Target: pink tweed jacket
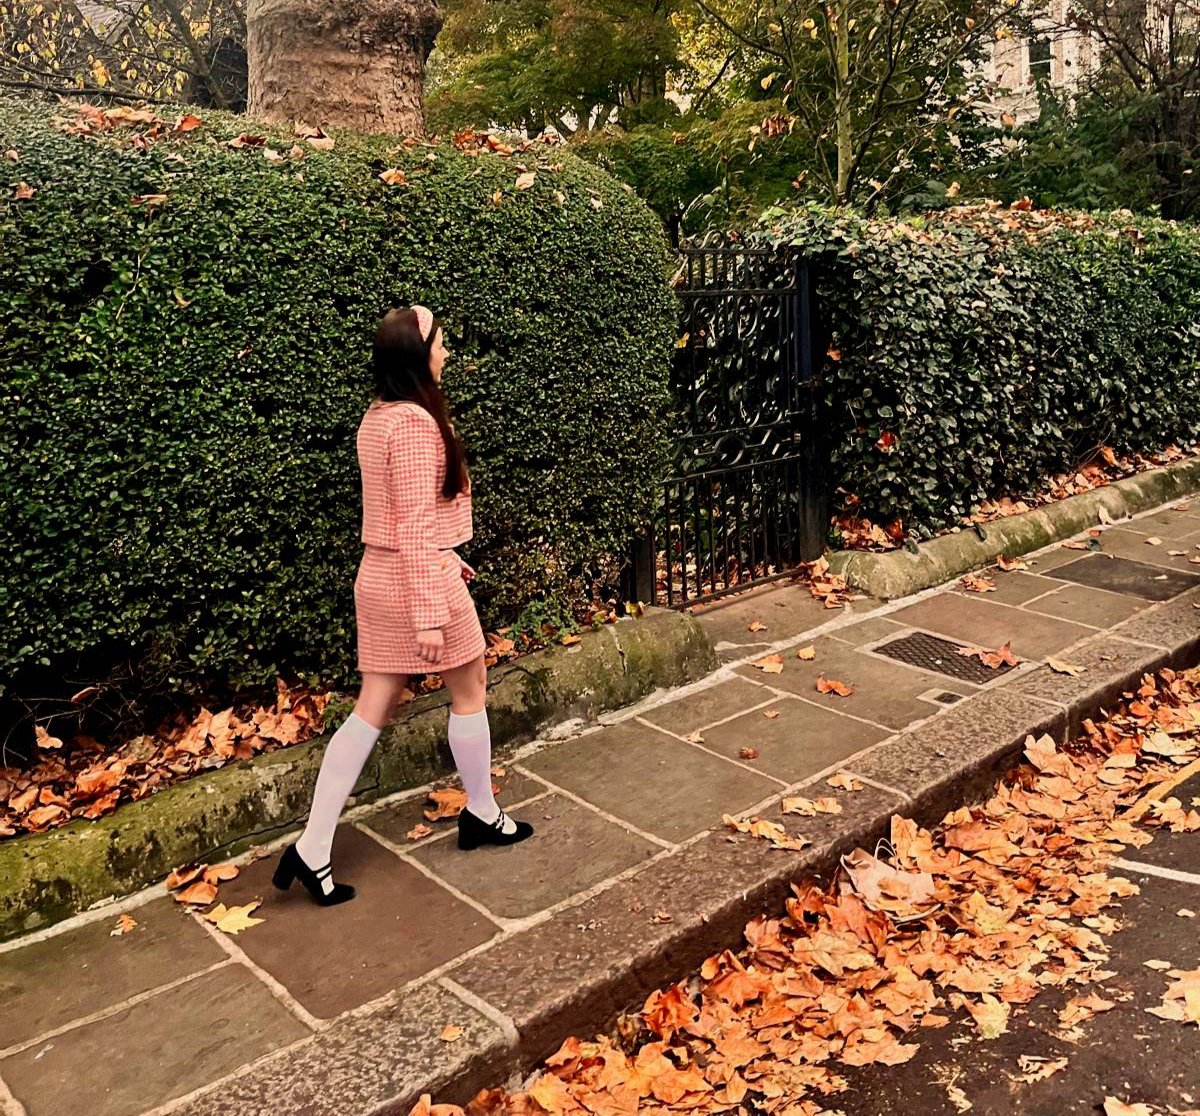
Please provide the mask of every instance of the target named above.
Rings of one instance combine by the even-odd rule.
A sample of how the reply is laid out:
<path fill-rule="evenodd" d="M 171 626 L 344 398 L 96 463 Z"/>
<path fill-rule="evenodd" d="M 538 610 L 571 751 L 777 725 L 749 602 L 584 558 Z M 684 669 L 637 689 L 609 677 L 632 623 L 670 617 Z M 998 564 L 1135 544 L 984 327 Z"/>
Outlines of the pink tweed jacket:
<path fill-rule="evenodd" d="M 447 467 L 445 448 L 436 422 L 424 408 L 412 403 L 374 403 L 367 411 L 358 430 L 357 445 L 362 481 L 363 509 L 362 543 L 395 551 L 404 584 L 399 587 L 410 606 L 413 628 L 419 631 L 444 627 L 451 620 L 443 553 L 472 538 L 472 511 L 469 491 L 448 501 L 441 493 Z"/>

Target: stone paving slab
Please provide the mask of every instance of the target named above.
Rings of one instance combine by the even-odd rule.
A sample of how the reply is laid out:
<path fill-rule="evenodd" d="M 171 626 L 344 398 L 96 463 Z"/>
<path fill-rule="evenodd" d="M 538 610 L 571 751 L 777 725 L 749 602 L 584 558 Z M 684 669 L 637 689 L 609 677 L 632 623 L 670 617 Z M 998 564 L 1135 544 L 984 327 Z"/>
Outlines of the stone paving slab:
<path fill-rule="evenodd" d="M 627 722 L 548 749 L 524 762 L 523 768 L 567 790 L 595 806 L 665 843 L 677 842 L 708 829 L 722 813 L 743 811 L 777 792 L 781 784 L 745 766 L 731 763 L 653 727 Z"/>
<path fill-rule="evenodd" d="M 973 691 L 971 685 L 943 675 L 907 667 L 895 661 L 866 653 L 831 637 L 822 637 L 813 644 L 816 654 L 812 661 L 798 660 L 794 652 L 784 655 L 783 673 L 768 676 L 772 686 L 820 704 L 825 709 L 840 712 L 893 729 L 900 729 L 937 713 L 941 707 L 928 695 L 946 691 L 965 695 Z M 828 680 L 842 681 L 855 691 L 847 697 L 817 692 L 817 680 L 822 675 Z M 759 672 L 750 665 L 737 669 L 748 676 Z"/>
<path fill-rule="evenodd" d="M 986 600 L 976 596 L 965 598 L 952 594 L 938 594 L 891 614 L 893 619 L 924 630 L 947 636 L 970 645 L 993 649 L 1010 642 L 1013 650 L 1021 658 L 1036 659 L 1055 654 L 1067 646 L 1092 634 L 1090 629 L 1054 618 Z"/>
<path fill-rule="evenodd" d="M 406 846 L 410 844 L 407 834 L 419 825 L 428 825 L 424 812 L 427 804 L 425 796 L 421 794 L 390 803 L 371 813 L 368 828 L 398 846 Z M 511 812 L 513 808 L 548 793 L 545 785 L 527 776 L 504 767 L 504 775 L 495 777 L 493 781 L 497 800 L 502 807 Z M 460 788 L 462 784 L 454 779 L 451 784 Z"/>
<path fill-rule="evenodd" d="M 174 900 L 161 899 L 138 907 L 132 914 L 138 924 L 131 932 L 115 937 L 111 935 L 117 916 L 56 935 L 21 949 L 0 954 L 0 1051 L 32 1040 L 74 1020 L 117 1005 L 130 998 L 191 976 L 225 960 L 227 956 L 205 931 L 184 916 Z"/>
<path fill-rule="evenodd" d="M 1166 566 L 1056 548 L 1031 558 L 1029 571 L 995 575 L 998 591 L 980 598 L 951 587 L 879 610 L 869 601 L 844 612 L 823 609 L 802 587 L 782 586 L 700 612 L 730 664 L 703 682 L 650 699 L 571 739 L 540 741 L 517 756 L 498 780 L 501 802 L 539 827 L 535 840 L 512 849 L 459 852 L 452 822 L 435 823 L 432 838 L 408 840 L 424 804 L 412 796 L 358 812 L 340 828 L 334 852 L 340 876 L 359 887 L 359 899 L 341 908 L 319 909 L 300 891 L 282 897 L 269 886 L 274 857 L 250 865 L 220 893 L 228 905 L 263 898 L 261 926 L 219 941 L 166 899 L 139 909 L 140 937 L 109 939 L 112 912 L 37 943 L 0 950 L 0 990 L 9 997 L 0 1015 L 0 1100 L 9 1089 L 14 1113 L 167 1115 L 157 1105 L 184 1116 L 379 1116 L 406 1113 L 421 1091 L 455 1102 L 530 1067 L 571 1031 L 592 1032 L 721 948 L 737 948 L 746 919 L 777 907 L 795 881 L 833 869 L 840 854 L 883 834 L 897 811 L 929 822 L 979 793 L 1018 755 L 1026 734 L 1048 732 L 1058 740 L 1160 664 L 1190 665 L 1200 654 L 1200 580 Z M 916 629 L 959 643 L 997 644 L 1009 639 L 1028 663 L 979 686 L 879 655 L 878 646 Z M 721 826 L 721 816 L 754 811 L 813 843 L 801 851 L 781 851 Z M 810 819 L 781 814 L 781 800 L 794 793 L 836 796 L 844 812 Z M 111 1049 L 147 1051 L 153 1065 L 143 1073 L 117 1057 L 92 1072 L 89 1094 L 85 1067 Z M 858 794 L 832 790 L 825 779 L 841 767 L 865 781 Z M 818 694 L 815 681 L 821 673 L 856 687 L 849 699 Z M 749 664 L 770 649 L 782 654 L 783 672 L 768 675 Z M 1037 662 L 1049 654 L 1085 668 L 1072 678 Z M 795 656 L 807 644 L 817 651 L 812 663 Z M 755 618 L 768 625 L 765 633 L 746 631 Z"/>
<path fill-rule="evenodd" d="M 763 710 L 750 711 L 704 731 L 703 738 L 706 747 L 730 759 L 738 759 L 743 748 L 753 748 L 759 754 L 751 763 L 755 769 L 788 783 L 796 783 L 840 763 L 870 745 L 890 735 L 890 730 L 880 725 L 858 720 L 824 707 L 785 695 L 767 707 L 767 711 L 777 715 L 772 719 L 766 717 Z"/>
<path fill-rule="evenodd" d="M 998 570 L 989 574 L 996 586 L 995 591 L 987 593 L 984 599 L 995 604 L 1006 604 L 1020 606 L 1061 588 L 1058 582 L 1039 573 L 1016 571 L 1006 573 Z M 955 585 L 954 592 L 969 599 L 979 599 L 978 595 L 968 590 L 959 583 Z"/>
<path fill-rule="evenodd" d="M 1152 601 L 1168 600 L 1199 583 L 1196 576 L 1185 571 L 1166 570 L 1151 563 L 1107 554 L 1093 554 L 1056 568 L 1055 577 Z"/>
<path fill-rule="evenodd" d="M 1102 552 L 1135 561 L 1177 569 L 1185 572 L 1189 572 L 1189 558 L 1200 555 L 1195 545 L 1200 539 L 1200 530 L 1190 531 L 1169 535 L 1146 535 L 1133 531 L 1120 528 L 1109 528 L 1101 537 Z M 1198 566 L 1190 565 L 1190 571 L 1194 573 Z"/>
<path fill-rule="evenodd" d="M 266 1060 L 251 1072 L 222 1083 L 219 1088 L 182 1104 L 170 1116 L 336 1116 L 406 1116 L 424 1091 L 441 1095 L 447 1090 L 469 1095 L 506 1077 L 516 1067 L 515 1034 L 435 982 L 415 988 L 369 1011 L 345 1016 L 312 1038 Z M 461 1028 L 462 1036 L 450 1043 L 441 1037 L 448 1026 Z"/>
<path fill-rule="evenodd" d="M 1149 601 L 1078 584 L 1066 584 L 1028 603 L 1027 610 L 1100 629 L 1111 627 L 1149 606 Z"/>
<path fill-rule="evenodd" d="M 775 693 L 757 682 L 735 677 L 711 687 L 665 703 L 646 712 L 642 717 L 644 721 L 677 734 L 687 734 L 728 718 L 756 705 L 772 700 Z"/>
<path fill-rule="evenodd" d="M 256 914 L 265 922 L 236 937 L 237 947 L 288 991 L 304 1009 L 320 1019 L 328 1019 L 373 1000 L 438 967 L 489 940 L 499 931 L 495 922 L 365 834 L 345 825 L 341 826 L 333 853 L 340 877 L 355 885 L 359 893 L 353 902 L 330 908 L 317 907 L 297 883 L 286 893 L 277 892 L 270 883 L 274 857 L 251 865 L 239 878 L 221 887 L 221 900 L 230 906 L 264 900 Z"/>
<path fill-rule="evenodd" d="M 1156 671 L 1167 664 L 1169 655 L 1163 650 L 1106 634 L 1088 640 L 1071 649 L 1069 666 L 1082 668 L 1082 674 L 1065 674 L 1045 666 L 1014 676 L 1003 684 L 1009 689 L 1038 700 L 1053 703 L 1068 710 L 1068 733 L 1078 732 L 1084 719 L 1095 715 L 1096 710 L 1110 710 L 1128 688 L 1128 681 Z"/>
<path fill-rule="evenodd" d="M 424 844 L 412 853 L 412 859 L 501 918 L 520 919 L 552 907 L 639 864 L 661 851 L 661 847 L 610 821 L 581 804 L 554 792 L 525 807 L 511 811 L 515 820 L 527 820 L 536 827 L 538 839 L 517 855 L 515 849 L 478 849 L 469 857 L 462 855 L 453 838 Z"/>
<path fill-rule="evenodd" d="M 255 976 L 242 967 L 230 964 L 99 1020 L 84 1025 L 0 1061 L 0 1075 L 30 1116 L 135 1116 L 147 1108 L 185 1094 L 277 1048 L 307 1036 L 311 1032 L 282 1006 Z"/>

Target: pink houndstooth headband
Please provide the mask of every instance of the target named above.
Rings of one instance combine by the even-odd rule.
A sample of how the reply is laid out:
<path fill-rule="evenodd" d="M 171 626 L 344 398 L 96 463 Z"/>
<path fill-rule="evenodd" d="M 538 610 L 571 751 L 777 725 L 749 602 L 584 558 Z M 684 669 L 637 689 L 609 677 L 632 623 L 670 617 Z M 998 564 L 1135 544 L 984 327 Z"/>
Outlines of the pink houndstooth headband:
<path fill-rule="evenodd" d="M 427 344 L 432 342 L 435 323 L 435 316 L 432 311 L 422 305 L 415 305 L 410 307 L 416 315 L 421 338 Z"/>

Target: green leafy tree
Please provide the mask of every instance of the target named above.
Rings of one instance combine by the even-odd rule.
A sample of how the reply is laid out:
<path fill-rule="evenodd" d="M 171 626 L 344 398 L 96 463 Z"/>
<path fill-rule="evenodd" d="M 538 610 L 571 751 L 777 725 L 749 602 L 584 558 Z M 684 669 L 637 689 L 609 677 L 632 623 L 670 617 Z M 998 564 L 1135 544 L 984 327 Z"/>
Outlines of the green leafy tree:
<path fill-rule="evenodd" d="M 760 86 L 777 100 L 778 112 L 764 118 L 760 128 L 767 141 L 784 132 L 798 134 L 811 157 L 811 173 L 826 198 L 837 204 L 872 203 L 896 191 L 903 179 L 912 175 L 922 157 L 932 156 L 977 99 L 982 78 L 975 66 L 999 30 L 1020 18 L 1016 3 L 975 0 L 789 0 L 696 0 L 701 12 L 742 52 L 743 68 L 757 63 L 763 71 Z"/>
<path fill-rule="evenodd" d="M 1155 200 L 1166 218 L 1195 218 L 1200 212 L 1200 6 L 1189 0 L 1075 0 L 1068 18 L 1072 26 L 1096 38 L 1102 46 L 1102 66 L 1091 82 L 1092 104 L 1105 106 L 1132 119 L 1120 149 L 1126 162 L 1152 167 L 1156 177 Z"/>
<path fill-rule="evenodd" d="M 674 76 L 684 67 L 676 21 L 680 0 L 463 0 L 451 0 L 443 5 L 445 23 L 431 67 L 429 114 L 431 126 L 443 130 L 461 127 L 499 125 L 537 134 L 551 124 L 565 135 L 601 129 L 615 119 L 627 126 L 665 120 L 678 113 L 667 97 Z"/>
<path fill-rule="evenodd" d="M 111 0 L 106 4 L 57 0 L 0 0 L 0 87 L 66 95 L 86 94 L 120 100 L 169 101 L 183 99 L 235 110 L 244 107 L 246 94 L 245 15 L 241 0 Z"/>

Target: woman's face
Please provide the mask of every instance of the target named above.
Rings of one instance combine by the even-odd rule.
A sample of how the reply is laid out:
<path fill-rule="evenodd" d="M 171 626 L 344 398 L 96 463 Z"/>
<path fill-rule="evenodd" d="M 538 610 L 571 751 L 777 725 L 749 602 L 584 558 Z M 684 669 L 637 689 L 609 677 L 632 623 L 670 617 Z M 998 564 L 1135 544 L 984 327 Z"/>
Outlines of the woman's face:
<path fill-rule="evenodd" d="M 443 331 L 439 327 L 430 350 L 430 370 L 435 382 L 440 384 L 448 353 L 444 343 Z"/>

